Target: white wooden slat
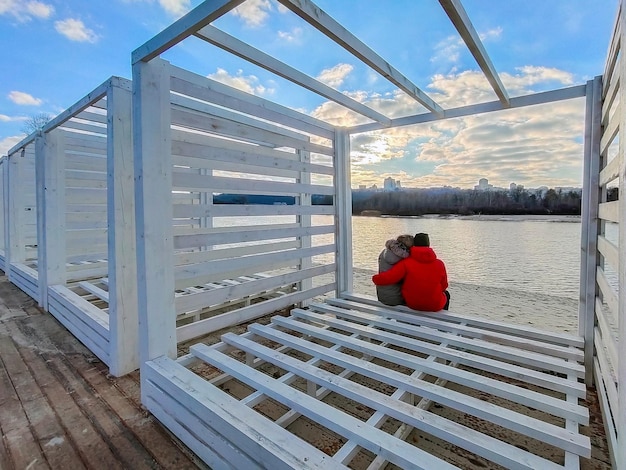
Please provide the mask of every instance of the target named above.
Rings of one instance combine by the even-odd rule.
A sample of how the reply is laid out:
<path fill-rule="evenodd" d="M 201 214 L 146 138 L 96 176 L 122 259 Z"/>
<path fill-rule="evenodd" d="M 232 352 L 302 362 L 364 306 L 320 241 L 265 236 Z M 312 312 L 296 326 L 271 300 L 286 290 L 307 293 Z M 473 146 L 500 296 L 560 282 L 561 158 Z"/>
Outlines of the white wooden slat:
<path fill-rule="evenodd" d="M 619 131 L 619 119 L 610 119 L 603 131 L 602 136 L 600 142 L 600 154 L 606 155 L 609 147 L 615 139 Z M 614 111 L 618 117 L 621 112 L 621 103 L 619 103 Z"/>
<path fill-rule="evenodd" d="M 162 357 L 147 363 L 145 369 L 145 382 L 152 387 L 158 387 L 174 401 L 178 403 L 176 408 L 166 406 L 163 414 L 174 413 L 178 414 L 180 409 L 188 410 L 196 418 L 192 420 L 175 420 L 190 426 L 196 439 L 206 439 L 204 430 L 208 428 L 222 437 L 215 443 L 220 445 L 229 444 L 224 448 L 215 448 L 214 451 L 220 454 L 228 452 L 230 446 L 237 448 L 256 465 L 263 463 L 266 468 L 281 469 L 285 467 L 307 470 L 317 469 L 321 470 L 345 468 L 329 456 L 303 441 L 294 438 L 292 434 L 259 414 L 250 412 L 249 408 L 240 406 L 236 400 L 214 386 L 208 386 L 204 380 L 185 368 L 166 358 Z M 157 405 L 161 397 L 150 392 Z M 198 448 L 198 455 L 203 456 L 207 449 Z M 198 420 L 202 423 L 201 427 L 195 427 Z M 230 463 L 236 463 L 241 460 L 234 460 Z M 252 467 L 238 467 L 242 469 Z"/>
<path fill-rule="evenodd" d="M 609 125 L 614 112 L 616 117 L 617 116 L 621 107 L 621 103 L 614 101 L 619 95 L 620 80 L 618 76 L 617 80 L 613 80 L 609 83 L 603 83 L 603 92 L 605 96 L 602 105 L 602 125 L 605 127 Z M 600 147 L 603 151 L 604 146 Z"/>
<path fill-rule="evenodd" d="M 465 315 L 458 314 L 450 311 L 441 311 L 436 314 L 437 318 L 439 319 L 463 323 L 472 326 L 504 333 L 512 334 L 536 340 L 545 341 L 550 343 L 580 347 L 584 347 L 584 341 L 581 337 L 568 334 L 547 331 L 541 329 L 518 325 Z M 360 294 L 357 294 L 346 292 L 340 298 L 369 305 L 383 306 L 375 297 Z M 420 313 L 404 307 L 399 306 L 391 308 L 392 310 L 405 311 L 414 314 Z M 387 310 L 391 307 L 385 307 Z M 331 303 L 332 299 L 328 301 Z"/>
<path fill-rule="evenodd" d="M 599 182 L 600 185 L 603 186 L 612 181 L 616 179 L 619 175 L 619 158 L 617 157 L 612 159 L 600 173 Z"/>
<path fill-rule="evenodd" d="M 77 114 L 73 117 L 86 121 L 90 121 L 95 123 L 102 124 L 106 127 L 107 121 L 107 114 L 105 113 L 96 112 L 97 108 L 87 108 L 87 109 Z"/>
<path fill-rule="evenodd" d="M 292 138 L 288 136 L 262 129 L 257 129 L 238 123 L 216 118 L 206 114 L 195 112 L 187 111 L 174 107 L 171 111 L 173 125 L 199 130 L 229 137 L 237 140 L 268 145 L 275 147 L 301 148 L 319 154 L 332 156 L 332 151 L 329 147 L 307 141 Z"/>
<path fill-rule="evenodd" d="M 67 260 L 80 260 L 86 257 L 89 259 L 96 259 L 101 257 L 102 253 L 106 253 L 108 246 L 105 239 L 99 239 L 97 240 L 88 240 L 81 242 L 68 244 L 66 248 Z"/>
<path fill-rule="evenodd" d="M 302 162 L 295 160 L 296 154 L 288 151 L 222 139 L 215 139 L 211 140 L 198 138 L 198 134 L 187 133 L 183 134 L 180 130 L 173 130 L 172 152 L 174 156 L 173 160 L 174 164 L 187 165 L 194 168 L 211 168 L 221 162 L 233 165 L 237 164 L 246 165 L 256 168 L 278 169 L 296 172 L 304 171 L 314 174 L 334 175 L 332 167 L 314 163 Z M 223 166 L 219 169 L 227 169 L 227 166 Z"/>
<path fill-rule="evenodd" d="M 303 215 L 333 215 L 335 212 L 334 206 L 327 205 L 301 206 L 296 204 L 288 205 L 253 205 L 237 204 L 197 205 L 175 204 L 173 207 L 173 214 L 175 218 L 194 218 L 207 216 L 212 217 L 244 217 L 251 216 L 255 217 L 266 216 Z"/>
<path fill-rule="evenodd" d="M 102 181 L 106 181 L 107 175 L 105 171 L 95 171 L 79 170 L 69 169 L 66 167 L 65 175 L 66 181 L 71 180 Z"/>
<path fill-rule="evenodd" d="M 284 262 L 293 261 L 303 257 L 314 256 L 334 251 L 334 245 L 329 245 L 318 246 L 307 249 L 291 250 L 279 253 L 269 253 L 235 259 L 220 260 L 211 262 L 192 265 L 177 266 L 174 270 L 176 279 L 181 281 L 191 279 L 195 279 L 205 276 L 211 276 L 213 280 L 216 273 L 225 273 L 230 271 L 243 269 L 261 271 L 263 267 L 273 266 Z"/>
<path fill-rule="evenodd" d="M 619 296 L 615 289 L 611 286 L 606 277 L 602 268 L 599 265 L 596 270 L 596 280 L 598 287 L 601 291 L 603 300 L 608 306 L 611 311 L 617 318 L 619 310 Z"/>
<path fill-rule="evenodd" d="M 275 252 L 299 248 L 300 243 L 296 240 L 282 242 L 268 243 L 208 250 L 204 251 L 180 252 L 174 254 L 174 262 L 175 266 L 203 263 L 223 259 L 228 259 L 271 252 Z"/>
<path fill-rule="evenodd" d="M 430 361 L 414 355 L 370 343 L 363 339 L 356 339 L 288 318 L 275 317 L 272 321 L 277 325 L 357 351 L 406 367 L 419 370 L 437 377 L 497 396 L 562 417 L 584 423 L 588 422 L 588 412 L 584 407 L 567 405 L 561 400 L 521 387 L 467 371 L 448 365 Z M 358 335 L 363 338 L 372 338 L 408 349 L 451 361 L 455 365 L 454 358 L 459 357 L 458 364 L 464 364 L 478 369 L 482 358 L 465 353 L 460 353 L 446 346 L 432 345 L 425 344 L 425 348 L 421 347 L 417 341 L 406 339 L 398 335 L 386 333 L 381 335 L 371 334 L 372 328 L 364 326 L 346 329 L 350 333 Z M 523 382 L 534 383 L 532 376 L 518 366 L 510 370 L 507 363 L 488 359 L 480 369 L 509 377 L 513 377 Z M 578 382 L 561 380 L 559 390 L 581 396 L 581 391 L 574 385 Z M 340 322 L 331 322 L 327 325 L 344 329 Z M 314 321 L 320 321 L 316 316 L 306 317 Z M 555 389 L 555 382 L 546 388 Z"/>
<path fill-rule="evenodd" d="M 264 119 L 325 138 L 332 139 L 334 135 L 334 127 L 323 121 L 268 100 L 255 96 L 208 78 L 177 67 L 172 66 L 171 87 L 173 91 L 207 101 L 221 106 Z"/>
<path fill-rule="evenodd" d="M 611 460 L 612 468 L 618 468 L 616 458 L 618 442 L 616 428 L 612 419 L 610 419 L 612 411 L 606 392 L 603 386 L 598 386 L 597 390 L 606 437 L 609 450 L 609 455 Z M 602 375 L 599 364 L 596 358 L 594 358 L 594 369 L 595 383 L 602 384 Z"/>
<path fill-rule="evenodd" d="M 558 377 L 548 376 L 542 371 L 536 371 L 530 368 L 514 364 L 509 360 L 502 361 L 479 355 L 466 348 L 462 351 L 449 347 L 443 348 L 430 342 L 431 336 L 418 337 L 414 336 L 409 338 L 400 335 L 395 332 L 396 328 L 391 326 L 393 333 L 372 328 L 371 325 L 362 325 L 349 321 L 334 319 L 328 315 L 324 315 L 298 309 L 294 309 L 291 313 L 293 317 L 322 323 L 338 329 L 353 333 L 358 333 L 364 337 L 403 346 L 409 350 L 430 355 L 435 355 L 444 359 L 484 370 L 507 377 L 510 377 L 550 389 L 566 393 L 574 393 L 583 398 L 587 395 L 584 384 L 564 380 Z M 435 336 L 431 338 L 439 343 L 445 341 L 442 337 L 438 342 Z M 283 320 L 279 318 L 275 321 L 282 324 Z M 289 325 L 294 328 L 301 325 Z M 456 346 L 450 342 L 450 346 Z M 525 365 L 522 361 L 516 360 Z"/>
<path fill-rule="evenodd" d="M 80 122 L 76 120 L 72 119 L 62 124 L 63 128 L 66 132 L 79 131 L 85 132 L 91 135 L 96 135 L 106 133 L 106 127 L 104 126 L 95 125 L 94 123 L 86 122 Z"/>
<path fill-rule="evenodd" d="M 598 252 L 603 256 L 605 261 L 609 263 L 613 269 L 617 270 L 619 266 L 619 250 L 617 246 L 616 246 L 603 235 L 599 235 L 597 243 Z"/>
<path fill-rule="evenodd" d="M 302 193 L 326 195 L 333 195 L 334 191 L 333 187 L 316 184 L 303 184 L 240 178 L 216 177 L 217 176 L 210 177 L 203 175 L 196 175 L 174 171 L 172 173 L 172 186 L 174 190 L 185 190 L 204 191 L 211 190 L 215 192 L 222 192 L 238 194 L 262 194 L 285 195 L 294 195 Z"/>
<path fill-rule="evenodd" d="M 611 364 L 615 365 L 619 363 L 618 358 L 618 349 L 617 347 L 615 333 L 613 329 L 610 325 L 603 311 L 603 307 L 602 303 L 598 297 L 595 298 L 595 313 L 600 334 L 602 338 L 602 345 L 607 349 L 607 353 L 610 360 Z"/>
<path fill-rule="evenodd" d="M 290 284 L 295 283 L 307 278 L 328 274 L 334 270 L 334 265 L 325 265 L 298 271 L 256 280 L 245 283 L 224 288 L 219 288 L 190 295 L 180 296 L 176 298 L 176 309 L 177 313 L 187 312 L 193 310 L 212 305 L 217 305 L 232 299 L 240 299 L 251 294 L 274 289 Z"/>
<path fill-rule="evenodd" d="M 176 334 L 177 342 L 183 342 L 193 338 L 231 326 L 240 324 L 287 307 L 293 306 L 307 299 L 318 296 L 324 295 L 334 290 L 335 285 L 331 283 L 314 287 L 308 290 L 289 294 L 238 309 L 234 311 L 218 315 L 176 328 Z"/>
<path fill-rule="evenodd" d="M 584 366 L 577 364 L 569 365 L 562 359 L 542 353 L 524 350 L 524 354 L 520 355 L 519 349 L 513 347 L 502 345 L 479 339 L 465 338 L 434 330 L 430 328 L 410 325 L 392 320 L 378 320 L 375 315 L 364 314 L 326 306 L 319 304 L 311 304 L 311 308 L 324 313 L 330 313 L 339 317 L 364 322 L 377 327 L 386 328 L 392 323 L 395 330 L 402 333 L 430 339 L 437 341 L 449 341 L 453 345 L 468 350 L 482 353 L 490 356 L 512 361 L 532 367 L 543 368 L 557 372 L 566 373 L 574 369 L 579 374 L 584 372 Z"/>
<path fill-rule="evenodd" d="M 49 311 L 54 317 L 95 355 L 105 364 L 109 365 L 109 348 L 108 341 L 92 331 L 89 328 L 83 321 L 66 308 L 66 304 L 58 300 L 57 297 L 51 294 L 49 297 Z"/>
<path fill-rule="evenodd" d="M 107 196 L 106 190 L 102 189 L 80 188 L 65 188 L 65 194 L 69 204 L 69 201 L 78 201 L 82 204 L 97 204 L 101 203 L 105 205 Z"/>
<path fill-rule="evenodd" d="M 351 381 L 292 359 L 285 355 L 272 352 L 261 357 L 273 363 L 280 362 L 282 367 L 339 393 L 415 427 L 498 463 L 511 467 L 532 469 L 541 468 L 559 468 L 556 464 L 533 455 L 518 448 L 433 414 L 418 409 L 411 405 L 394 400 L 387 396 Z M 225 371 L 253 388 L 263 391 L 267 396 L 284 404 L 352 440 L 358 441 L 359 445 L 403 468 L 412 468 L 418 462 L 426 468 L 444 468 L 441 462 L 430 460 L 436 458 L 420 449 L 395 438 L 311 397 L 202 344 L 196 344 L 189 349 L 191 353 L 208 363 Z M 390 441 L 398 450 L 391 452 L 380 444 Z M 404 459 L 409 455 L 398 453 L 407 444 L 406 451 L 413 455 L 408 462 Z M 261 348 L 255 348 L 255 354 L 262 354 Z M 230 339 L 235 335 L 227 334 L 223 337 Z"/>
<path fill-rule="evenodd" d="M 613 77 L 614 72 L 616 69 L 616 63 L 621 47 L 621 2 L 618 6 L 618 9 L 614 25 L 612 29 L 612 34 L 609 42 L 604 71 L 604 77 Z M 617 74 L 618 78 L 620 75 L 618 72 Z"/>
<path fill-rule="evenodd" d="M 375 314 L 414 325 L 433 328 L 441 331 L 453 333 L 465 337 L 489 340 L 491 342 L 550 355 L 556 357 L 570 358 L 578 361 L 582 360 L 582 352 L 576 349 L 572 350 L 565 346 L 556 345 L 527 338 L 521 338 L 517 335 L 492 331 L 487 331 L 483 329 L 456 323 L 440 320 L 434 315 L 397 312 L 376 306 L 369 306 L 339 299 L 330 299 L 327 304 L 348 309 L 355 309 L 361 312 Z"/>
<path fill-rule="evenodd" d="M 89 282 L 85 281 L 78 282 L 78 284 L 82 289 L 104 301 L 107 302 L 109 301 L 109 293 Z"/>
<path fill-rule="evenodd" d="M 386 126 L 390 124 L 390 119 L 378 112 L 347 96 L 327 85 L 280 61 L 275 58 L 224 32 L 211 25 L 208 25 L 195 33 L 196 36 L 241 58 L 305 88 L 372 120 L 376 121 Z"/>
<path fill-rule="evenodd" d="M 214 228 L 210 229 L 210 233 L 204 233 L 200 230 L 196 233 L 175 236 L 174 247 L 180 249 L 234 243 L 244 243 L 248 242 L 307 236 L 321 235 L 334 233 L 334 226 L 330 225 L 325 226 L 303 227 L 299 227 L 294 224 L 271 224 L 273 225 L 255 226 L 245 226 Z"/>
<path fill-rule="evenodd" d="M 100 336 L 108 341 L 109 333 L 109 318 L 107 314 L 87 301 L 78 296 L 65 286 L 49 286 L 49 295 L 54 298 L 68 310 L 74 317 L 79 319 L 87 324 L 90 330 L 95 332 Z"/>
<path fill-rule="evenodd" d="M 606 391 L 608 401 L 615 415 L 620 405 L 617 380 L 616 369 L 619 363 L 615 364 L 610 364 L 604 348 L 600 347 L 596 347 L 596 358 L 601 375 L 601 385 Z M 598 329 L 594 329 L 594 340 L 596 344 L 601 345 L 603 340 L 599 335 Z"/>
<path fill-rule="evenodd" d="M 601 219 L 612 222 L 619 223 L 619 201 L 613 201 L 609 202 L 600 203 L 599 206 L 598 217 Z"/>
<path fill-rule="evenodd" d="M 443 387 L 373 363 L 317 345 L 313 343 L 261 325 L 251 325 L 250 330 L 258 335 L 330 363 L 397 388 L 402 388 L 411 393 L 457 410 L 469 414 L 528 436 L 539 439 L 557 447 L 573 451 L 572 442 L 577 442 L 578 451 L 590 445 L 587 439 L 577 433 L 506 408 Z M 269 354 L 274 354 L 271 349 L 228 332 L 222 339 L 225 343 L 256 355 L 259 350 L 264 351 L 264 359 Z M 283 356 L 274 356 L 279 362 L 280 366 L 284 365 Z"/>
<path fill-rule="evenodd" d="M 184 95 L 178 94 L 171 94 L 170 99 L 174 109 L 178 109 L 184 112 L 189 111 L 219 119 L 241 124 L 262 131 L 267 131 L 272 134 L 283 135 L 290 138 L 305 142 L 309 140 L 309 135 L 289 129 L 283 126 L 279 126 L 269 121 L 261 120 L 256 116 L 246 115 L 221 107 L 205 102 L 196 100 Z"/>

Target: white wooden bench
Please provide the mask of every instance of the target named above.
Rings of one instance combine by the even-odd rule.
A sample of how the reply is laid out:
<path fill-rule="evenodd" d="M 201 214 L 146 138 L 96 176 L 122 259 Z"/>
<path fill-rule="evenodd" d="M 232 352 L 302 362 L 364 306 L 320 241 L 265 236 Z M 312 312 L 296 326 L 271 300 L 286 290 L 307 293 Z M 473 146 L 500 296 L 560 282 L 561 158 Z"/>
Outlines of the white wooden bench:
<path fill-rule="evenodd" d="M 455 468 L 433 449 L 419 442 L 443 442 L 446 447 L 465 449 L 460 454 L 490 461 L 508 468 L 545 469 L 578 468 L 579 456 L 590 457 L 590 440 L 579 429 L 589 423 L 588 410 L 579 404 L 585 393 L 581 338 L 442 312 L 433 314 L 410 311 L 404 307 L 388 308 L 369 298 L 350 295 L 292 311 L 289 317 L 275 316 L 269 325 L 252 324 L 245 335 L 225 334 L 218 345 L 193 344 L 188 355 L 174 361 L 165 357 L 148 363 L 150 384 L 146 391 L 152 402 L 167 395 L 169 413 L 191 413 L 189 403 L 208 393 L 226 414 L 235 412 L 260 425 L 237 434 L 236 441 L 227 439 L 235 457 L 267 430 L 292 430 L 297 435 L 306 424 L 317 431 L 307 436 L 293 437 L 292 441 L 312 453 L 314 445 L 324 449 L 333 465 L 348 465 L 356 459 L 368 460 L 369 468 L 382 468 L 388 461 L 403 468 Z M 220 424 L 216 411 L 194 409 L 195 426 L 206 426 L 204 412 L 211 414 L 210 428 L 219 434 Z M 261 447 L 254 456 L 262 461 L 271 446 L 261 443 Z M 439 409 L 467 418 L 460 422 L 444 417 Z M 189 384 L 175 392 L 166 390 L 172 383 Z M 215 372 L 204 380 L 195 372 L 208 370 Z M 201 449 L 208 445 L 193 441 Z M 293 449 L 284 448 L 285 456 Z"/>

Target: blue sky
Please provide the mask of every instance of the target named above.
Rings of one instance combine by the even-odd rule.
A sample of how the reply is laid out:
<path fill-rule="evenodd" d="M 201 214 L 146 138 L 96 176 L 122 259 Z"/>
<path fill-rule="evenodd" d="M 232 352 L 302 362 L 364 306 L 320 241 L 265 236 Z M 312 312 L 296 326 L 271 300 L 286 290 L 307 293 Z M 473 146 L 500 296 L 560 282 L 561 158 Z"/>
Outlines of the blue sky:
<path fill-rule="evenodd" d="M 4 67 L 0 83 L 0 155 L 26 136 L 22 131 L 26 118 L 43 112 L 55 116 L 113 75 L 131 78 L 130 53 L 201 1 L 191 0 L 0 0 L 0 60 Z M 397 179 L 406 187 L 449 186 L 471 188 L 483 176 L 494 186 L 507 187 L 512 182 L 530 187 L 547 186 L 581 186 L 582 169 L 583 99 L 446 121 L 354 136 L 352 143 L 352 184 L 381 185 L 385 176 Z M 619 0 L 561 0 L 466 0 L 462 2 L 511 97 L 583 83 L 602 72 Z M 446 108 L 496 99 L 437 0 L 318 0 L 314 2 L 383 57 L 408 78 Z M 425 111 L 396 88 L 273 0 L 247 0 L 241 7 L 216 21 L 216 26 L 389 116 L 403 116 Z M 174 64 L 343 126 L 356 123 L 354 115 L 308 92 L 191 37 L 163 55 Z"/>

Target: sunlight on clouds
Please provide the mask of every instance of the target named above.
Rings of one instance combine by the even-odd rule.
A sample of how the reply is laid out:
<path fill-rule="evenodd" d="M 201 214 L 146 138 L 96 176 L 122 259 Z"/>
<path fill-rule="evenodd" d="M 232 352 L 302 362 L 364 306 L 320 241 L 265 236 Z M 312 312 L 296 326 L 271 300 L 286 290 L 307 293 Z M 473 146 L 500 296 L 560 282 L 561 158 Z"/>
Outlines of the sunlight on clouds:
<path fill-rule="evenodd" d="M 7 97 L 14 103 L 20 105 L 33 106 L 37 106 L 41 105 L 43 101 L 41 99 L 33 97 L 33 96 L 27 93 L 18 91 L 11 91 Z"/>
<path fill-rule="evenodd" d="M 55 22 L 55 29 L 61 34 L 72 41 L 81 42 L 86 42 L 95 43 L 98 39 L 98 37 L 94 31 L 86 27 L 84 23 L 80 20 L 71 18 Z"/>
<path fill-rule="evenodd" d="M 271 95 L 276 91 L 272 88 L 269 88 L 260 83 L 259 78 L 253 75 L 244 76 L 242 70 L 238 71 L 236 76 L 231 75 L 225 69 L 218 68 L 216 73 L 207 75 L 207 77 L 243 91 L 254 95 L 263 96 Z"/>
<path fill-rule="evenodd" d="M 10 149 L 19 143 L 25 137 L 25 133 L 20 135 L 7 137 L 1 140 L 0 141 L 0 155 L 6 155 Z"/>
<path fill-rule="evenodd" d="M 241 18 L 248 27 L 257 27 L 262 25 L 269 16 L 269 13 L 272 9 L 272 5 L 269 0 L 248 0 L 233 10 L 232 9 L 232 14 Z"/>
<path fill-rule="evenodd" d="M 340 87 L 348 75 L 353 71 L 354 67 L 350 64 L 340 63 L 328 69 L 324 69 L 317 77 L 318 80 L 324 83 L 329 86 L 336 88 Z"/>
<path fill-rule="evenodd" d="M 164 10 L 171 15 L 177 17 L 182 16 L 188 12 L 191 8 L 190 0 L 159 0 L 159 3 Z"/>
<path fill-rule="evenodd" d="M 9 14 L 21 22 L 29 21 L 34 18 L 47 19 L 54 13 L 54 7 L 51 5 L 43 2 L 33 1 L 24 2 L 23 0 L 0 0 L 0 15 L 5 14 Z"/>

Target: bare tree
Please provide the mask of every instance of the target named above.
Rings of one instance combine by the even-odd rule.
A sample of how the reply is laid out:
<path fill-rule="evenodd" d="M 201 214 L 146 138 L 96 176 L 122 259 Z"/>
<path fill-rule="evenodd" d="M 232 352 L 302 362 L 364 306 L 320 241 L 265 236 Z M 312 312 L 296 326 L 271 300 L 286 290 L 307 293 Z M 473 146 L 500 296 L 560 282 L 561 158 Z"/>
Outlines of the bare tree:
<path fill-rule="evenodd" d="M 31 115 L 24 123 L 24 124 L 20 130 L 28 135 L 32 133 L 41 129 L 52 119 L 52 115 L 45 113 L 40 113 L 35 115 Z"/>

